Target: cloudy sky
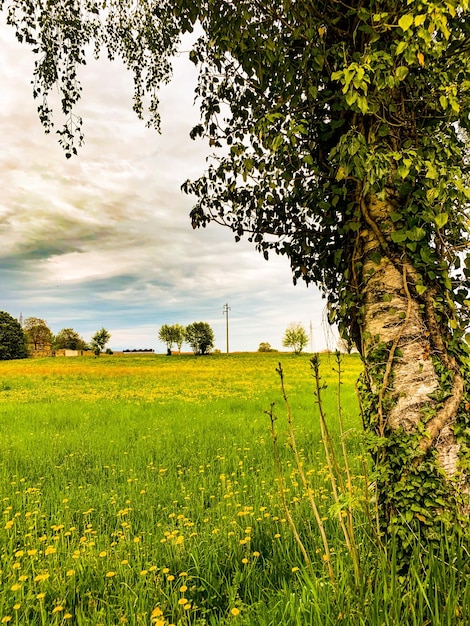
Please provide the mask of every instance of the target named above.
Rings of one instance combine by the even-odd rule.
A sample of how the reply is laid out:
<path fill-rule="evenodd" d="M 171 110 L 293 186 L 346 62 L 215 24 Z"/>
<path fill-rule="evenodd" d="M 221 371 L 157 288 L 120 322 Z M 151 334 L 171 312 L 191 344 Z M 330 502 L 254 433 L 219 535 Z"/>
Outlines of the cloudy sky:
<path fill-rule="evenodd" d="M 269 341 L 273 347 L 280 348 L 283 332 L 290 322 L 301 322 L 309 332 L 311 324 L 313 349 L 336 348 L 336 338 L 325 322 L 325 302 L 314 287 L 293 286 L 287 258 L 274 257 L 267 261 L 245 240 L 236 244 L 230 231 L 216 225 L 193 231 L 188 217 L 193 201 L 179 190 L 184 179 L 198 176 L 204 170 L 208 147 L 202 142 L 189 140 L 189 130 L 198 120 L 197 109 L 192 105 L 196 73 L 184 54 L 177 61 L 173 82 L 161 92 L 162 135 L 146 128 L 132 111 L 132 79 L 118 63 L 90 61 L 80 76 L 84 90 L 80 111 L 85 121 L 86 142 L 77 156 L 67 161 L 54 135 L 45 136 L 37 116 L 31 89 L 33 54 L 25 47 L 18 44 L 0 12 L 0 308 L 15 316 L 44 318 L 54 333 L 71 326 L 87 340 L 103 325 L 111 334 L 111 349 L 153 348 L 159 352 L 165 351 L 157 336 L 160 325 L 207 320 L 214 330 L 217 348 L 226 351 L 224 304 L 229 303 L 230 351 L 256 350 L 261 341 Z"/>

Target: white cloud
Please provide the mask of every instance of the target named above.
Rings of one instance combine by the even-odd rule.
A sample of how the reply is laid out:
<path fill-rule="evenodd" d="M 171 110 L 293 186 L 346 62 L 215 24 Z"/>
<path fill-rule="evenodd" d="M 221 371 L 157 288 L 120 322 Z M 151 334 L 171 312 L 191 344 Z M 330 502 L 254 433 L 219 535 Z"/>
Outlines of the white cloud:
<path fill-rule="evenodd" d="M 199 119 L 193 104 L 194 68 L 181 60 L 177 63 L 175 81 L 161 93 L 162 136 L 146 128 L 132 111 L 132 78 L 116 63 L 90 61 L 82 73 L 84 96 L 79 109 L 85 120 L 86 142 L 77 156 L 67 162 L 54 136 L 45 136 L 38 120 L 30 86 L 33 64 L 31 53 L 16 42 L 10 30 L 0 25 L 0 118 L 1 138 L 0 165 L 2 194 L 0 200 L 0 281 L 2 285 L 2 308 L 16 315 L 44 317 L 55 331 L 70 325 L 86 337 L 104 325 L 112 332 L 111 347 L 162 347 L 157 340 L 158 327 L 163 323 L 187 323 L 201 319 L 213 324 L 219 348 L 225 349 L 225 321 L 221 306 L 229 302 L 232 350 L 256 349 L 261 340 L 280 348 L 283 329 L 294 320 L 314 327 L 316 350 L 327 346 L 322 325 L 324 303 L 314 288 L 293 287 L 287 259 L 275 257 L 266 263 L 247 241 L 236 244 L 229 232 L 215 225 L 193 232 L 188 218 L 192 200 L 179 190 L 182 182 L 203 172 L 208 146 L 189 140 L 189 130 Z"/>

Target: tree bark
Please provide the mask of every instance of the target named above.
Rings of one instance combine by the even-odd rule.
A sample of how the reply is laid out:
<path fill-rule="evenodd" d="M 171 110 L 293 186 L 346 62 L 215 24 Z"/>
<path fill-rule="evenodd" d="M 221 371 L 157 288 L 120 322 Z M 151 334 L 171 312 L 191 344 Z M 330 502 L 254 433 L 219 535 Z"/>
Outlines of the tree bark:
<path fill-rule="evenodd" d="M 379 500 L 386 510 L 385 519 L 393 525 L 400 519 L 410 522 L 410 518 L 430 522 L 432 516 L 454 508 L 459 513 L 468 514 L 470 497 L 469 479 L 461 464 L 462 453 L 468 454 L 453 432 L 464 402 L 465 385 L 462 364 L 449 354 L 434 309 L 435 286 L 429 285 L 420 297 L 415 286 L 423 282 L 405 254 L 399 257 L 388 242 L 393 225 L 389 218 L 391 211 L 397 209 L 392 195 L 385 202 L 371 196 L 360 202 L 365 225 L 360 237 L 361 271 L 359 275 L 362 310 L 359 324 L 360 350 L 365 362 L 367 426 L 383 441 L 377 459 L 379 474 Z"/>

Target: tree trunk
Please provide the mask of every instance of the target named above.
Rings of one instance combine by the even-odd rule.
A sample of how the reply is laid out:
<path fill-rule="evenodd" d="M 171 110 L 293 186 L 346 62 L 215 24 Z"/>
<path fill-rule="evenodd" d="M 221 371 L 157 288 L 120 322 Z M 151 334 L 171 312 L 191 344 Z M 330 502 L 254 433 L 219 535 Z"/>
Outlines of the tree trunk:
<path fill-rule="evenodd" d="M 374 433 L 379 504 L 387 530 L 407 527 L 402 536 L 410 535 L 409 529 L 419 530 L 436 528 L 436 519 L 454 521 L 459 514 L 468 514 L 470 488 L 463 457 L 468 455 L 468 447 L 462 441 L 462 434 L 467 427 L 464 374 L 466 365 L 449 354 L 435 310 L 436 287 L 429 284 L 424 292 L 422 280 L 405 255 L 398 256 L 387 242 L 393 225 L 389 218 L 391 211 L 396 209 L 394 198 L 392 194 L 385 202 L 373 197 L 361 201 L 362 214 L 366 225 L 361 234 L 356 258 L 361 258 L 357 287 L 362 295 L 362 308 L 359 325 L 360 349 L 365 365 L 365 387 L 363 391 L 363 402 L 367 428 Z"/>

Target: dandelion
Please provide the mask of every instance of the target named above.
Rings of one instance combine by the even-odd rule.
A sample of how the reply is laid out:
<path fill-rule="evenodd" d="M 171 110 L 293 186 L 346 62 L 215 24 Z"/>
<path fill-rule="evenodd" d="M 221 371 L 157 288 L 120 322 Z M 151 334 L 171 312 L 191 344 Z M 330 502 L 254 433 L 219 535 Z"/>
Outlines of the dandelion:
<path fill-rule="evenodd" d="M 187 586 L 185 585 L 183 585 L 181 586 L 179 591 L 182 593 L 183 593 L 187 591 Z"/>
<path fill-rule="evenodd" d="M 128 565 L 129 561 L 127 559 L 123 559 L 121 562 L 121 565 Z"/>
<path fill-rule="evenodd" d="M 231 614 L 234 616 L 236 616 L 240 614 L 240 610 L 238 608 L 234 607 L 231 610 Z"/>
<path fill-rule="evenodd" d="M 254 551 L 253 554 L 254 557 L 258 557 L 260 556 L 260 552 L 256 551 Z"/>
<path fill-rule="evenodd" d="M 191 608 L 191 604 L 189 603 L 188 603 L 184 605 L 184 609 L 187 610 L 189 610 Z"/>
<path fill-rule="evenodd" d="M 246 564 L 250 561 L 246 558 L 247 557 L 243 558 L 241 562 L 244 564 Z"/>
<path fill-rule="evenodd" d="M 10 622 L 12 618 L 10 618 L 12 617 L 7 615 L 2 618 L 1 623 L 6 623 Z"/>
<path fill-rule="evenodd" d="M 292 573 L 298 572 L 299 571 L 299 567 L 293 567 L 291 571 L 292 571 Z"/>
<path fill-rule="evenodd" d="M 179 599 L 178 602 L 179 605 L 184 605 L 188 603 L 188 600 L 184 597 L 183 597 Z"/>
<path fill-rule="evenodd" d="M 169 571 L 169 568 L 163 568 L 162 572 L 164 573 L 162 574 L 166 574 L 169 573 L 170 569 Z"/>
<path fill-rule="evenodd" d="M 69 577 L 73 576 L 75 574 L 75 570 L 71 569 L 70 569 L 66 572 L 66 576 Z"/>
<path fill-rule="evenodd" d="M 167 577 L 167 581 L 171 582 L 172 581 L 176 578 L 175 577 L 174 575 L 168 575 Z"/>
<path fill-rule="evenodd" d="M 15 552 L 15 557 L 18 558 L 22 557 L 24 555 L 24 551 L 22 550 L 17 550 L 19 551 Z"/>
<path fill-rule="evenodd" d="M 66 619 L 70 619 L 72 618 L 72 614 L 71 614 L 67 612 L 67 614 L 66 612 L 63 616 L 64 621 Z"/>
<path fill-rule="evenodd" d="M 5 525 L 5 529 L 11 529 L 14 523 L 14 520 L 8 520 Z M 5 618 L 2 619 L 2 620 L 3 621 Z M 6 620 L 9 621 L 9 620 L 10 619 Z"/>
<path fill-rule="evenodd" d="M 140 574 L 141 576 L 145 576 L 148 572 L 149 571 L 145 569 L 141 571 Z"/>
<path fill-rule="evenodd" d="M 106 573 L 106 577 L 109 578 L 111 578 L 115 576 L 116 572 L 112 571 L 110 571 Z"/>
<path fill-rule="evenodd" d="M 45 551 L 45 556 L 56 553 L 56 549 L 52 546 L 48 546 Z"/>
<path fill-rule="evenodd" d="M 276 533 L 274 536 L 275 539 L 278 539 L 282 536 L 278 533 Z"/>
<path fill-rule="evenodd" d="M 34 580 L 36 582 L 42 582 L 48 579 L 50 575 L 46 572 L 47 573 L 39 574 L 37 575 Z"/>
<path fill-rule="evenodd" d="M 36 599 L 40 600 L 44 599 L 45 595 L 45 593 L 40 593 L 36 595 Z"/>
<path fill-rule="evenodd" d="M 107 555 L 107 551 L 102 551 L 99 553 L 99 557 L 102 558 L 106 557 Z"/>
<path fill-rule="evenodd" d="M 53 609 L 52 613 L 53 615 L 59 612 L 63 611 L 63 607 L 59 605 L 60 606 L 57 606 Z"/>
<path fill-rule="evenodd" d="M 21 585 L 17 583 L 16 583 L 12 585 L 11 588 L 12 591 L 19 591 L 17 590 L 21 589 Z"/>
<path fill-rule="evenodd" d="M 180 577 L 184 577 L 188 576 L 187 572 L 184 571 L 179 574 Z"/>
<path fill-rule="evenodd" d="M 17 603 L 13 605 L 13 609 L 16 611 L 20 609 L 21 608 L 21 604 L 22 603 L 18 602 Z"/>

